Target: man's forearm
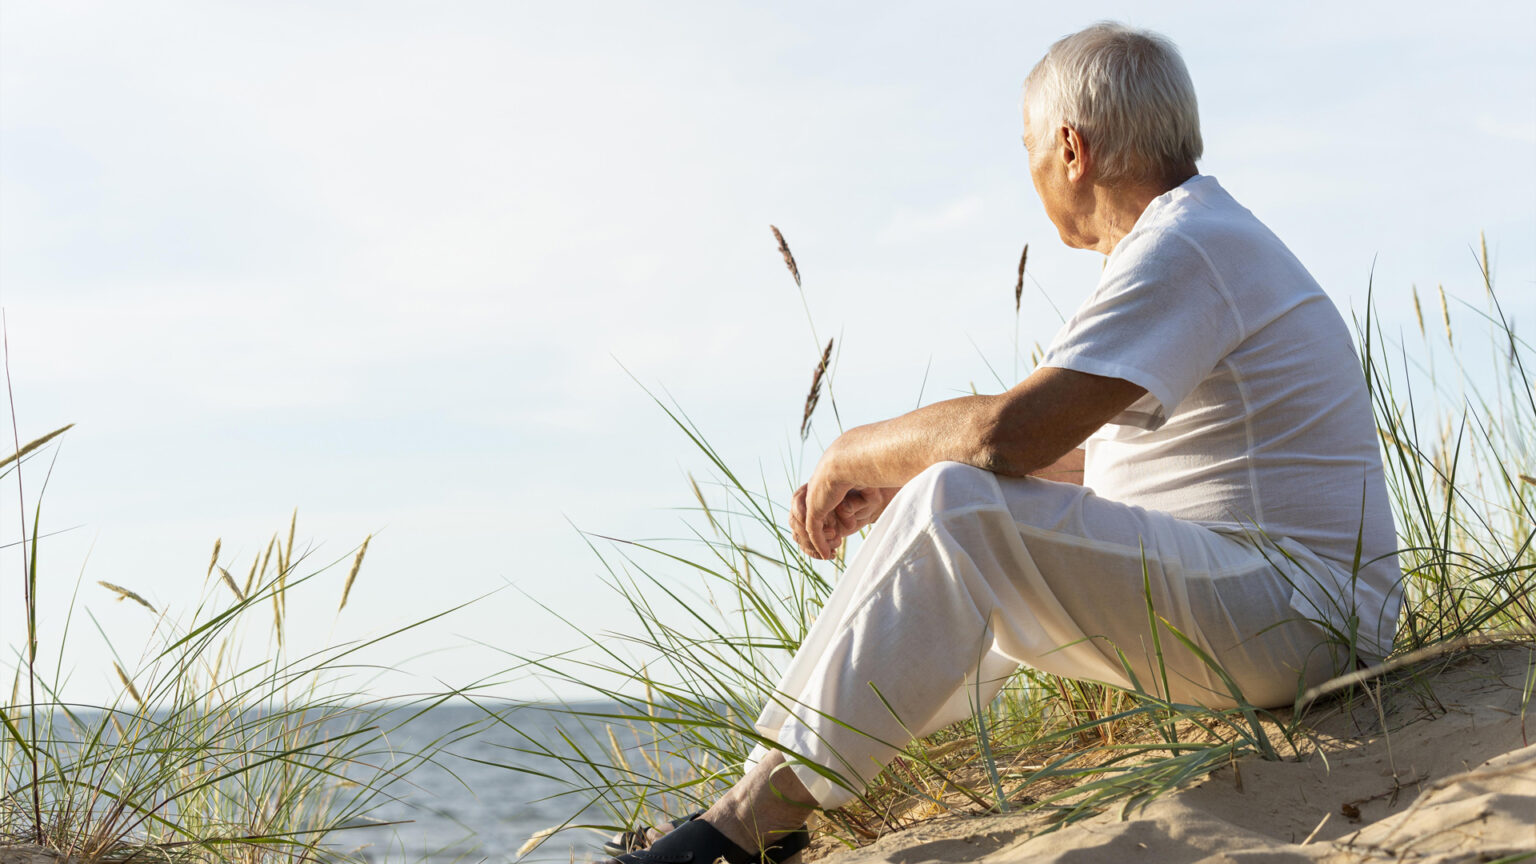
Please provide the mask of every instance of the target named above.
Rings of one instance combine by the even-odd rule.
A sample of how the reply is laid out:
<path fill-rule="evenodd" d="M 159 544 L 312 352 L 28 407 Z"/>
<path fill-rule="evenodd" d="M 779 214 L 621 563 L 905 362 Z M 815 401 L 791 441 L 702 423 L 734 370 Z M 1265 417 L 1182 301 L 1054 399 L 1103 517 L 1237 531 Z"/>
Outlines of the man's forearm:
<path fill-rule="evenodd" d="M 852 429 L 840 436 L 823 457 L 832 475 L 861 487 L 900 487 L 934 463 L 952 461 L 988 468 L 997 462 L 986 442 L 989 430 L 996 428 L 995 414 L 999 396 L 967 396 L 932 404 L 900 416 Z"/>
<path fill-rule="evenodd" d="M 1052 464 L 1031 473 L 1030 476 L 1053 481 L 1078 485 L 1082 485 L 1085 466 L 1085 451 L 1080 448 L 1074 448 L 1058 459 Z"/>
<path fill-rule="evenodd" d="M 836 440 L 825 456 L 831 476 L 857 486 L 901 486 L 932 464 L 945 461 L 961 462 L 1006 476 L 1024 476 L 1056 466 L 1098 427 L 1136 400 L 1145 391 L 1129 382 L 1049 367 L 1038 371 L 1009 392 L 994 396 L 967 396 L 935 403 L 892 419 L 852 429 Z M 1060 469 L 1081 471 L 1080 459 L 1075 466 L 1062 462 Z"/>

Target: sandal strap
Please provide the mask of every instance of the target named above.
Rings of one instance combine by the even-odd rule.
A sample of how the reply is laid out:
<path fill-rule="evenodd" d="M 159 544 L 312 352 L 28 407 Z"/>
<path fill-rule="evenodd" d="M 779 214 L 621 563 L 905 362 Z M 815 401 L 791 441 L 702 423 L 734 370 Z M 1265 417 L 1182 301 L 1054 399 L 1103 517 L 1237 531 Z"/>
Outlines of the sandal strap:
<path fill-rule="evenodd" d="M 728 864 L 780 864 L 809 845 L 809 832 L 803 827 L 785 835 L 758 853 L 749 852 L 735 844 L 707 822 L 695 819 L 668 833 L 647 849 L 616 856 L 620 864 L 711 864 L 723 858 Z"/>

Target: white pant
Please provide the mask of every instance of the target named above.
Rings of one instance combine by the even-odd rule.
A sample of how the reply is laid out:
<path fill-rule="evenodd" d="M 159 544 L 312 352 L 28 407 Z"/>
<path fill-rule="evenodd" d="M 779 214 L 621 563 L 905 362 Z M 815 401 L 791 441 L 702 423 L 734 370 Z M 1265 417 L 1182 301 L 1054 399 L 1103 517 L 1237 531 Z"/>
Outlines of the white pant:
<path fill-rule="evenodd" d="M 1035 479 L 1006 478 L 956 463 L 940 463 L 913 479 L 892 502 L 860 547 L 754 726 L 787 754 L 798 777 L 823 807 L 838 807 L 856 794 L 797 760 L 825 765 L 862 787 L 908 742 L 972 715 L 973 705 L 987 705 L 1021 662 L 1048 673 L 1130 687 L 1127 664 L 1144 691 L 1215 708 L 1235 704 L 1226 684 L 1164 628 L 1159 635 L 1170 693 L 1165 695 L 1148 623 L 1147 596 L 1158 614 L 1221 664 L 1251 705 L 1284 705 L 1337 670 L 1323 630 L 1291 610 L 1292 585 L 1328 565 L 1292 543 L 1284 551 L 1241 533 L 1223 533 L 1161 513 L 1100 498 L 1084 487 Z M 768 754 L 761 746 L 749 757 L 749 767 Z"/>

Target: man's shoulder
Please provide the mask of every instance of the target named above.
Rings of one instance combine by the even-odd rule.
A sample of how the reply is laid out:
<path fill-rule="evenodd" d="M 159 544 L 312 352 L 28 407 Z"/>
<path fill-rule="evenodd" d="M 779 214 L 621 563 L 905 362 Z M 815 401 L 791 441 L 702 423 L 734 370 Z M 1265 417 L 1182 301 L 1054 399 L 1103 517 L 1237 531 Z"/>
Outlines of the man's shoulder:
<path fill-rule="evenodd" d="M 1280 242 L 1252 212 L 1238 202 L 1211 176 L 1197 175 L 1149 204 L 1146 220 L 1138 220 L 1136 230 L 1146 234 L 1148 240 L 1172 243 L 1179 241 L 1200 248 L 1212 242 L 1238 242 L 1264 245 Z"/>
<path fill-rule="evenodd" d="M 1264 272 L 1274 276 L 1283 273 L 1289 282 L 1306 272 L 1283 241 L 1248 209 L 1239 203 L 1210 175 L 1196 175 L 1184 184 L 1149 205 L 1148 219 L 1139 220 L 1133 231 L 1127 235 L 1129 263 L 1144 265 L 1190 255 L 1198 257 L 1224 281 L 1229 281 L 1238 274 Z M 1310 275 L 1300 281 L 1314 285 Z"/>

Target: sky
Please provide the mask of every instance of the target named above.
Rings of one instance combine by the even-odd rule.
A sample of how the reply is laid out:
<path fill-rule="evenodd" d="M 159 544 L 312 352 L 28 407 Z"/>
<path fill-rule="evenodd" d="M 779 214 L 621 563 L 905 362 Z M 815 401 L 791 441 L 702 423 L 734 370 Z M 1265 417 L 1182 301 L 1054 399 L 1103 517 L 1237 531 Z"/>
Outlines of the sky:
<path fill-rule="evenodd" d="M 506 671 L 513 656 L 562 650 L 587 633 L 631 627 L 580 530 L 629 540 L 688 536 L 691 473 L 710 491 L 708 463 L 652 399 L 681 407 L 733 467 L 785 498 L 837 431 L 824 402 L 808 444 L 798 440 L 803 400 L 823 340 L 834 335 L 837 411 L 847 425 L 873 421 L 940 398 L 1010 385 L 1095 281 L 1102 257 L 1062 246 L 1034 196 L 1020 139 L 1019 85 L 1053 40 L 1105 17 L 1160 31 L 1180 45 L 1199 93 L 1206 154 L 1200 164 L 1287 242 L 1347 315 L 1361 312 L 1370 285 L 1390 334 L 1414 329 L 1410 288 L 1430 299 L 1443 284 L 1455 318 L 1473 322 L 1483 294 L 1472 251 L 1484 231 L 1505 305 L 1518 324 L 1536 317 L 1536 16 L 1530 3 L 559 3 L 105 3 L 0 1 L 0 279 L 12 413 L 22 442 L 70 422 L 76 426 L 21 475 L 26 514 L 40 503 L 39 611 L 43 657 L 67 670 L 70 698 L 97 702 L 117 689 L 103 639 L 133 668 L 154 618 L 95 584 L 115 582 L 180 616 L 217 588 L 204 580 L 215 537 L 225 566 L 239 574 L 298 508 L 297 541 L 315 563 L 344 562 L 290 610 L 297 645 L 363 638 L 463 603 L 469 605 L 366 656 L 391 670 L 362 685 L 381 696 L 499 679 L 498 694 L 539 699 L 543 684 Z M 23 639 L 21 550 L 0 547 L 0 640 L 12 665 Z M 21 523 L 14 473 L 0 492 L 0 537 L 13 543 Z M 374 535 L 346 610 L 334 613 L 347 559 Z M 804 275 L 804 304 L 776 251 L 768 224 L 782 228 Z M 1015 317 L 1012 292 L 1020 247 L 1029 242 L 1031 280 Z"/>

